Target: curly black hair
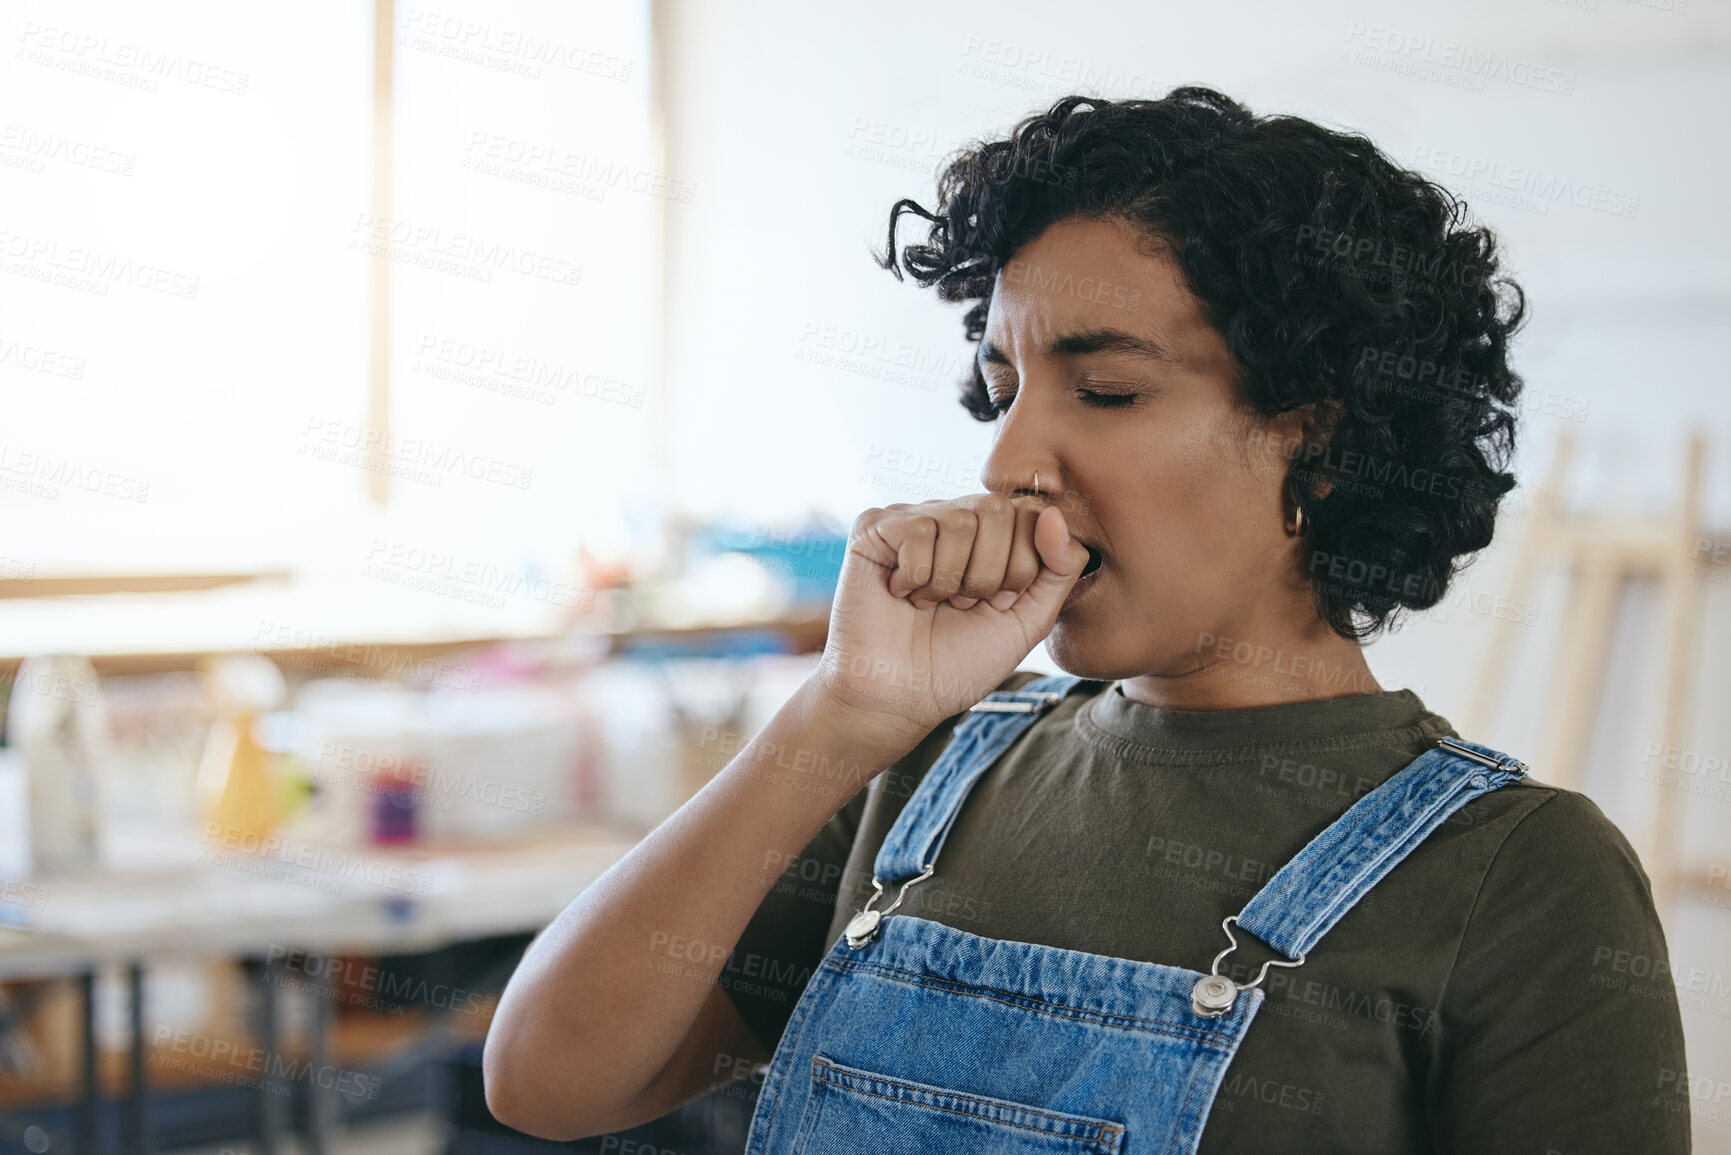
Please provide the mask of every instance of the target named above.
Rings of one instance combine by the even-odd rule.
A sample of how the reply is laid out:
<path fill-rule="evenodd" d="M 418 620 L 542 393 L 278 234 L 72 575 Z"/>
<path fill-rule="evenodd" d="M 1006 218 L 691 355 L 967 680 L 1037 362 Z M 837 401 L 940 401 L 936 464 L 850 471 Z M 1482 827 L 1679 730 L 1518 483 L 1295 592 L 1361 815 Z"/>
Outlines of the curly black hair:
<path fill-rule="evenodd" d="M 1510 488 L 1520 379 L 1508 362 L 1509 342 L 1526 317 L 1520 285 L 1500 274 L 1496 241 L 1489 229 L 1468 225 L 1465 205 L 1445 189 L 1395 164 L 1368 139 L 1291 116 L 1258 116 L 1217 90 L 1185 85 L 1156 100 L 1109 100 L 1072 94 L 1018 124 L 1004 139 L 973 143 L 948 159 L 938 179 L 936 212 L 903 198 L 890 211 L 887 249 L 877 260 L 900 279 L 904 271 L 948 302 L 973 302 L 963 315 L 966 337 L 982 338 L 995 277 L 1019 248 L 1062 219 L 1122 220 L 1170 253 L 1238 364 L 1240 398 L 1264 418 L 1308 406 L 1304 437 L 1288 445 L 1290 496 L 1310 524 L 1306 565 L 1320 617 L 1344 638 L 1369 639 L 1394 624 L 1400 611 L 1433 607 L 1471 555 L 1491 543 L 1498 504 Z M 998 416 L 976 362 L 960 394 L 965 408 L 982 422 Z M 897 225 L 906 213 L 930 222 L 926 242 L 897 249 Z"/>

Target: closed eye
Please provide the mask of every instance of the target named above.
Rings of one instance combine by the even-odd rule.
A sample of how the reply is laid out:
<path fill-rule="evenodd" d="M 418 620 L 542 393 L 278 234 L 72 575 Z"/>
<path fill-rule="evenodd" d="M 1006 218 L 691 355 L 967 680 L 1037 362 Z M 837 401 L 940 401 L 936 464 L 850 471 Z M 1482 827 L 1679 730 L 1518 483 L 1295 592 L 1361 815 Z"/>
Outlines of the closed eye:
<path fill-rule="evenodd" d="M 1108 409 L 1124 408 L 1133 405 L 1142 395 L 1138 392 L 1102 392 L 1079 387 L 1074 390 L 1075 395 L 1082 404 L 1097 408 Z M 1016 393 L 1013 392 L 999 398 L 988 398 L 990 410 L 999 416 L 1008 411 L 1015 401 Z"/>
<path fill-rule="evenodd" d="M 1138 398 L 1137 393 L 1103 393 L 1079 388 L 1076 392 L 1079 399 L 1086 405 L 1101 408 L 1122 408 L 1134 404 Z"/>

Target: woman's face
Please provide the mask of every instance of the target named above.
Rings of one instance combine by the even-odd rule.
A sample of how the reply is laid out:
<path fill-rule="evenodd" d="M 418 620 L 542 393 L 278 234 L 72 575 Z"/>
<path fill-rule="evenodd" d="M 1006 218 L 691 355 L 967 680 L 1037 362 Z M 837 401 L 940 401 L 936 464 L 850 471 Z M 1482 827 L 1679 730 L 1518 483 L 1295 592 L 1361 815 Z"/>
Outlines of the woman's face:
<path fill-rule="evenodd" d="M 1296 414 L 1261 422 L 1238 403 L 1235 364 L 1222 337 L 1209 325 L 1171 256 L 1154 252 L 1137 230 L 1117 221 L 1071 220 L 1055 224 L 1016 253 L 997 278 L 978 355 L 991 398 L 1003 406 L 983 476 L 986 489 L 1009 494 L 1038 482 L 1063 511 L 1073 537 L 1102 552 L 1101 572 L 1064 609 L 1048 642 L 1052 659 L 1071 674 L 1100 679 L 1182 674 L 1209 662 L 1219 639 L 1250 640 L 1287 637 L 1318 622 L 1298 564 L 1297 539 L 1288 536 L 1284 481 L 1289 462 L 1282 447 L 1300 431 Z"/>

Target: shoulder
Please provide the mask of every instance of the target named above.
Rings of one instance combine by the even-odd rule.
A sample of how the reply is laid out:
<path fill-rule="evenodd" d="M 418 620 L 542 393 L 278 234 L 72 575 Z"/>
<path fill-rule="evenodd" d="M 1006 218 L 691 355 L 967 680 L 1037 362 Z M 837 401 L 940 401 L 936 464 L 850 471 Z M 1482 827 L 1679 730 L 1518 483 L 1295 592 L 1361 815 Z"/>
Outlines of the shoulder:
<path fill-rule="evenodd" d="M 1654 1092 L 1686 1084 L 1686 1047 L 1664 932 L 1639 858 L 1623 833 L 1591 799 L 1577 791 L 1526 780 L 1483 796 L 1473 806 L 1509 795 L 1486 832 L 1507 824 L 1472 901 L 1471 914 L 1438 1000 L 1436 1047 L 1428 1081 L 1429 1111 L 1443 1150 L 1596 1150 L 1685 1152 L 1689 1147 L 1687 1114 L 1679 1115 Z"/>
<path fill-rule="evenodd" d="M 1498 792 L 1509 794 L 1500 820 L 1507 828 L 1486 873 L 1486 883 L 1539 896 L 1570 896 L 1576 901 L 1606 885 L 1651 899 L 1651 884 L 1631 843 L 1620 828 L 1584 793 L 1528 779 Z"/>
<path fill-rule="evenodd" d="M 1666 958 L 1665 937 L 1647 874 L 1627 836 L 1590 797 L 1570 789 L 1527 781 L 1508 786 L 1474 802 L 1475 807 L 1503 795 L 1501 808 L 1476 833 L 1493 839 L 1469 909 L 1451 984 L 1458 987 L 1464 973 L 1497 971 L 1549 976 L 1564 988 L 1579 991 L 1605 959 L 1637 954 L 1655 960 Z"/>

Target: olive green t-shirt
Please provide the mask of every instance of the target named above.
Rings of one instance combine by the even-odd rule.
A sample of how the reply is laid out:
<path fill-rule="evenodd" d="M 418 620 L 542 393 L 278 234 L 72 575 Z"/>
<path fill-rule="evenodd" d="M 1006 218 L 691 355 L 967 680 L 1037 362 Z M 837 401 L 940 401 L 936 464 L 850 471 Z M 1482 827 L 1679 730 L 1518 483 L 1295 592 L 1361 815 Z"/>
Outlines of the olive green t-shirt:
<path fill-rule="evenodd" d="M 1645 873 L 1619 829 L 1584 794 L 1543 784 L 1536 773 L 1462 806 L 1341 918 L 1296 969 L 1269 968 L 1265 1001 L 1228 1069 L 1202 1135 L 1200 1152 L 1227 1155 L 1634 1152 L 1685 1155 L 1691 1146 L 1683 1034 L 1674 986 L 1630 977 L 1669 973 L 1666 946 Z M 909 890 L 899 910 L 977 934 L 1205 971 L 1228 942 L 1221 927 L 1292 857 L 1358 799 L 1454 730 L 1408 690 L 1225 711 L 1179 711 L 1132 702 L 1117 683 L 1083 681 L 1035 723 L 974 785 L 942 847 L 933 877 Z M 812 972 L 870 893 L 873 860 L 891 825 L 949 739 L 958 715 L 857 794 L 819 833 L 765 898 L 720 977 L 743 1017 L 772 1050 Z M 1222 970 L 1245 983 L 1275 951 L 1242 932 Z M 1039 674 L 1020 670 L 1000 687 L 1016 688 Z"/>

